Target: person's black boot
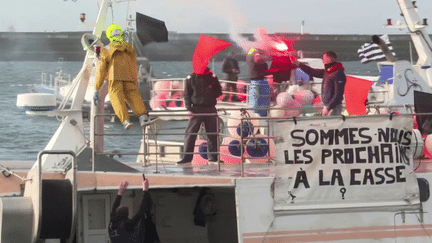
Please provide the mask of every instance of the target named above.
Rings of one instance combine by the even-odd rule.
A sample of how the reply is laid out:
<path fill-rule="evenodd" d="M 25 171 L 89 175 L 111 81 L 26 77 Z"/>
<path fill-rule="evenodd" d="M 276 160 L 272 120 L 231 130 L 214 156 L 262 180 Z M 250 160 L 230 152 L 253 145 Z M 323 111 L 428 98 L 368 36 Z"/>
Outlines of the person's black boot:
<path fill-rule="evenodd" d="M 181 161 L 176 162 L 177 165 L 181 165 L 184 164 L 192 162 L 189 160 L 187 160 L 183 158 L 184 159 L 179 160 Z"/>

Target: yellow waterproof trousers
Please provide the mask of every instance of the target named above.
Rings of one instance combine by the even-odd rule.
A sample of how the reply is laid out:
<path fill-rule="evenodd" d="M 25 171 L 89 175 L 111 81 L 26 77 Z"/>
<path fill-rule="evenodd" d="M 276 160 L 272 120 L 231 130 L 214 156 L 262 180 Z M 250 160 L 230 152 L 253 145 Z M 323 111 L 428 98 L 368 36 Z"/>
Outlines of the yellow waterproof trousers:
<path fill-rule="evenodd" d="M 121 81 L 115 80 L 109 83 L 109 97 L 113 108 L 115 113 L 122 123 L 130 118 L 127 106 L 126 107 L 126 102 L 133 111 L 136 116 L 138 117 L 146 113 L 146 109 L 141 97 L 141 95 L 137 87 L 137 82 L 131 81 Z"/>

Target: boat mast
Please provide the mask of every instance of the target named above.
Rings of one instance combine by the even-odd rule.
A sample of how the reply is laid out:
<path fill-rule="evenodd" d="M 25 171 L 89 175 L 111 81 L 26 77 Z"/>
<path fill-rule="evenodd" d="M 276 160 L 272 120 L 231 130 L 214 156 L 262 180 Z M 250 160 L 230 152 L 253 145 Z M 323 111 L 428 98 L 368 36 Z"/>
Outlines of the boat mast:
<path fill-rule="evenodd" d="M 426 31 L 427 24 L 425 18 L 423 21 L 419 18 L 415 4 L 415 3 L 408 0 L 397 0 L 402 14 L 404 18 L 409 32 L 414 45 L 419 57 L 415 67 L 418 73 L 427 81 L 428 85 L 432 87 L 432 67 L 431 69 L 432 61 L 432 42 L 429 36 Z"/>
<path fill-rule="evenodd" d="M 84 135 L 84 128 L 82 114 L 82 108 L 89 83 L 92 76 L 93 67 L 96 57 L 95 53 L 88 48 L 83 65 L 80 71 L 73 81 L 73 87 L 70 94 L 72 101 L 70 109 L 62 110 L 60 114 L 64 117 L 61 124 L 53 136 L 48 143 L 44 150 L 70 150 L 78 153 L 83 148 L 87 146 L 87 142 Z M 105 23 L 108 8 L 112 5 L 112 0 L 103 0 L 100 7 L 96 23 L 92 33 L 99 37 L 101 36 Z M 44 170 L 53 169 L 66 169 L 58 165 L 58 160 L 57 155 L 48 155 L 43 157 L 42 165 Z M 71 134 L 80 134 L 83 136 L 71 136 Z M 36 162 L 32 169 L 33 172 L 36 168 Z"/>

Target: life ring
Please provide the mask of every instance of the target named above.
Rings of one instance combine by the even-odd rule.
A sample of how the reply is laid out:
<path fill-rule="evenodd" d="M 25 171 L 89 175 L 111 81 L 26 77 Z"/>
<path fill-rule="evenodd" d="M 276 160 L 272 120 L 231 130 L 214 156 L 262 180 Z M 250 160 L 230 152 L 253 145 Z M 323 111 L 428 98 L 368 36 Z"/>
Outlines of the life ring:
<path fill-rule="evenodd" d="M 259 121 L 255 119 L 258 115 L 255 113 L 250 112 L 252 113 L 247 112 L 244 114 L 239 111 L 235 111 L 231 112 L 230 117 L 227 122 L 228 131 L 232 137 L 239 138 L 244 137 L 242 138 L 248 137 L 254 135 L 257 131 L 259 127 Z"/>
<path fill-rule="evenodd" d="M 223 163 L 226 164 L 238 164 L 242 162 L 241 157 L 242 153 L 241 144 L 240 140 L 235 138 L 225 137 L 223 141 L 221 146 L 220 147 L 220 159 L 225 162 Z M 245 151 L 243 147 L 243 155 Z"/>
<path fill-rule="evenodd" d="M 262 164 L 267 163 L 269 157 L 273 157 L 275 153 L 275 144 L 273 140 L 268 138 L 262 135 L 258 135 L 253 138 L 247 141 L 246 146 L 246 150 L 245 155 L 251 163 L 256 164 Z"/>

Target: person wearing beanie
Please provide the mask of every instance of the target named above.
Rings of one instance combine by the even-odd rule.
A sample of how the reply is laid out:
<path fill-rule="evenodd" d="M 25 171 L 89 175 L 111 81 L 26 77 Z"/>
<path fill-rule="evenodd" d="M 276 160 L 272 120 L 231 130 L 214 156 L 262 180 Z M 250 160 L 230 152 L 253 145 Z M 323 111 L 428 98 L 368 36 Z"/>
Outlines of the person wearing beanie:
<path fill-rule="evenodd" d="M 126 103 L 127 103 L 139 119 L 141 126 L 145 126 L 149 124 L 150 120 L 138 89 L 137 76 L 137 64 L 136 53 L 134 47 L 122 39 L 123 31 L 120 26 L 113 24 L 106 29 L 106 35 L 110 42 L 109 46 L 101 49 L 99 64 L 96 74 L 95 83 L 94 103 L 96 106 L 99 102 L 99 90 L 106 79 L 108 82 L 108 90 L 111 104 L 117 117 L 118 117 L 127 131 L 132 125 Z"/>
<path fill-rule="evenodd" d="M 342 102 L 344 98 L 344 90 L 346 81 L 345 70 L 341 62 L 337 62 L 337 56 L 335 52 L 331 51 L 327 51 L 323 53 L 322 59 L 325 69 L 315 69 L 305 65 L 297 61 L 295 61 L 292 63 L 301 68 L 304 72 L 313 77 L 322 78 L 321 93 L 321 99 L 324 105 L 322 115 L 327 116 L 341 115 L 343 107 L 342 106 Z"/>

